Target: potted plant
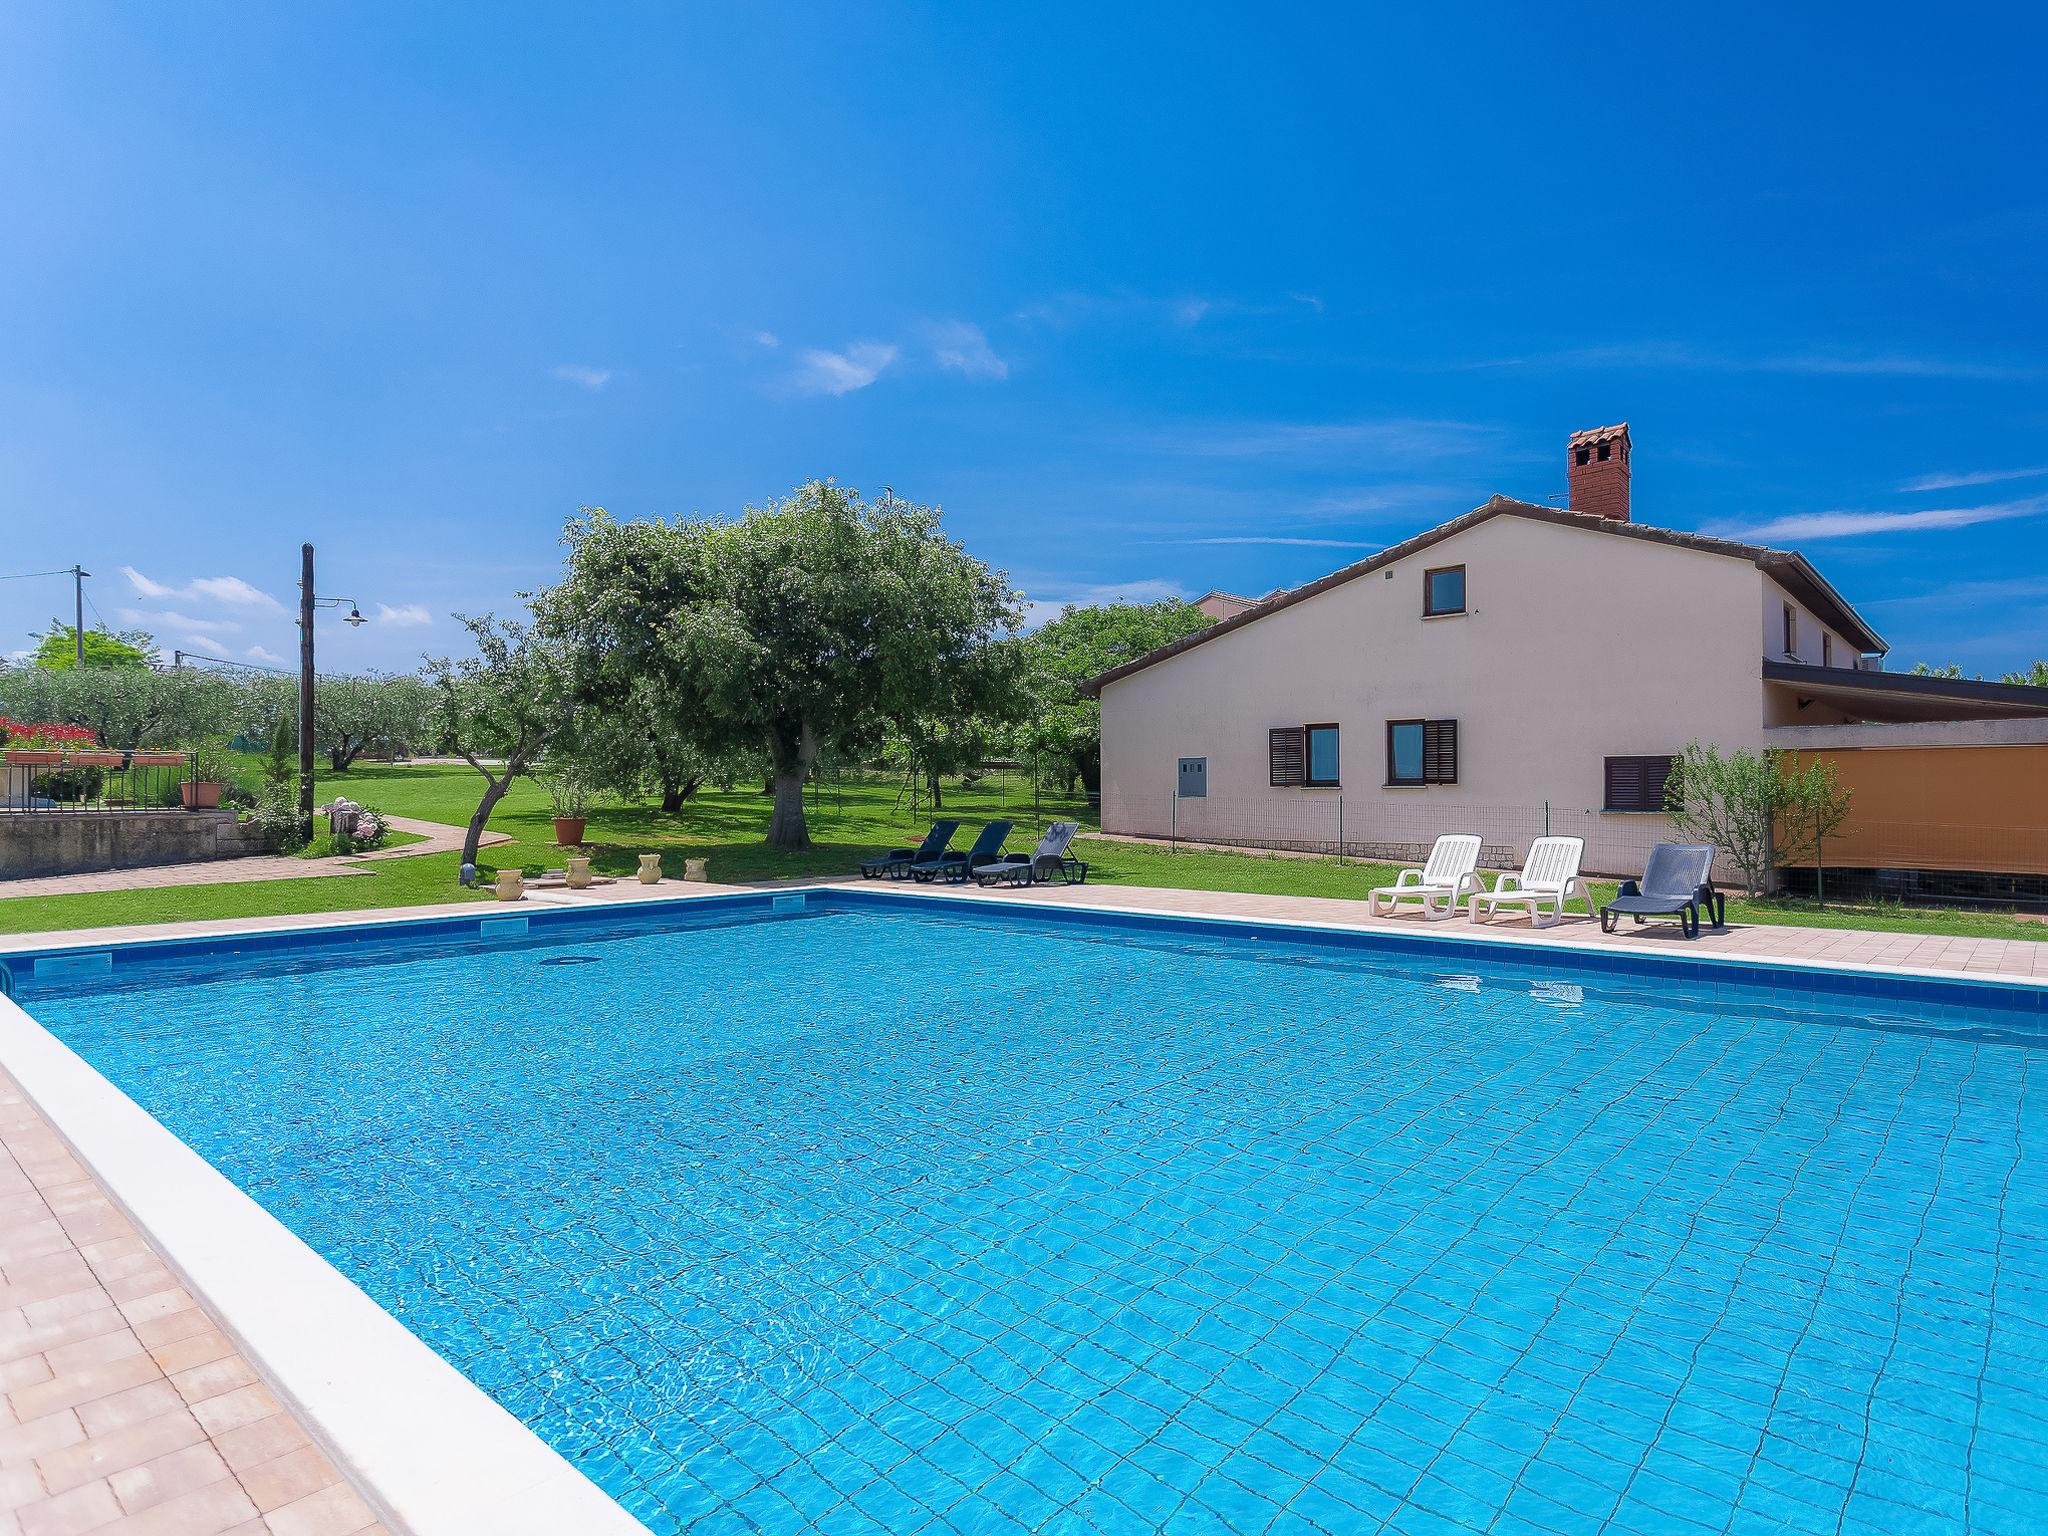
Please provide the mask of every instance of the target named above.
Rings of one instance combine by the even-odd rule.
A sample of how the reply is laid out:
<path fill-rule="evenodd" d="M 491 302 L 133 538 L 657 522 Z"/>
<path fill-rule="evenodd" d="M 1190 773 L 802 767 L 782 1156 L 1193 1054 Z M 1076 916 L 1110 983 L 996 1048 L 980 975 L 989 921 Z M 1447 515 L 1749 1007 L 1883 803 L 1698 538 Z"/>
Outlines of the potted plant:
<path fill-rule="evenodd" d="M 583 838 L 591 795 L 590 787 L 579 768 L 573 764 L 566 765 L 545 771 L 541 776 L 549 795 L 553 811 L 553 824 L 557 844 L 565 847 L 579 845 Z"/>
<path fill-rule="evenodd" d="M 227 771 L 226 744 L 218 738 L 209 738 L 199 743 L 193 752 L 190 775 L 180 784 L 181 799 L 186 809 L 210 809 L 219 808 Z"/>

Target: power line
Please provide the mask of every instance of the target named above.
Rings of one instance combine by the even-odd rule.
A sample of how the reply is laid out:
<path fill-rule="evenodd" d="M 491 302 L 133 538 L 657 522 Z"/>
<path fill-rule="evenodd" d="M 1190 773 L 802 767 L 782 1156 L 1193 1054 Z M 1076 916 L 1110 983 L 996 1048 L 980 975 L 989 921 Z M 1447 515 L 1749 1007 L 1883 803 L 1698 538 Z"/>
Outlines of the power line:
<path fill-rule="evenodd" d="M 11 575 L 0 576 L 0 580 L 28 579 L 52 576 L 68 576 L 73 573 L 69 567 L 60 570 L 32 573 L 19 573 Z"/>
<path fill-rule="evenodd" d="M 181 666 L 186 661 L 203 661 L 239 670 L 248 670 L 287 676 L 293 675 L 290 669 L 267 666 L 250 662 L 212 656 L 183 649 L 174 651 L 174 667 Z"/>

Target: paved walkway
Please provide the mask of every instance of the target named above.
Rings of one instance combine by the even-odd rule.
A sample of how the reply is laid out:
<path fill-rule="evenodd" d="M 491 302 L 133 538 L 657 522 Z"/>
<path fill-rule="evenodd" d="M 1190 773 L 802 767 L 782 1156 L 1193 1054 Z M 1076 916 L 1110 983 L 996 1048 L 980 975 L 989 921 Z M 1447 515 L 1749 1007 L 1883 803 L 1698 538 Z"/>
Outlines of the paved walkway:
<path fill-rule="evenodd" d="M 0 899 L 205 885 L 364 875 L 370 872 L 355 866 L 363 862 L 459 851 L 464 843 L 466 828 L 393 815 L 386 818 L 391 829 L 418 835 L 425 840 L 343 857 L 304 859 L 286 855 L 265 855 L 120 870 L 0 881 Z M 514 841 L 509 834 L 487 831 L 481 841 L 485 848 Z"/>
<path fill-rule="evenodd" d="M 0 1532 L 44 1536 L 97 1532 L 118 1536 L 367 1536 L 384 1531 L 375 1514 L 194 1299 L 5 1072 L 0 1074 Z"/>

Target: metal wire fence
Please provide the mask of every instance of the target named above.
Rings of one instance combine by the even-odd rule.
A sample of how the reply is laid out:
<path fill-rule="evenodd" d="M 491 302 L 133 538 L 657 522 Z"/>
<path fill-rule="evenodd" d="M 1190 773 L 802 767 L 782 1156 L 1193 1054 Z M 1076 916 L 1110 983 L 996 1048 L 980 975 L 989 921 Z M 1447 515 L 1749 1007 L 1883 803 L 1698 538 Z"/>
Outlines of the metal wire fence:
<path fill-rule="evenodd" d="M 1347 798 L 1336 793 L 1298 795 L 1267 806 L 1245 807 L 1218 798 L 1173 796 L 1160 802 L 1148 817 L 1140 806 L 1134 824 L 1106 828 L 1162 841 L 1175 849 L 1237 849 L 1399 864 L 1421 863 L 1439 834 L 1478 834 L 1482 840 L 1481 865 L 1492 870 L 1518 868 L 1536 838 L 1558 834 L 1581 837 L 1586 844 L 1583 867 L 1588 874 L 1619 878 L 1640 873 L 1654 845 L 1681 838 L 1667 816 L 1553 804 L 1491 805 L 1421 794 Z M 1823 843 L 1820 876 L 1810 848 L 1779 861 L 1780 884 L 1795 893 L 1927 903 L 2048 908 L 2048 814 L 2040 826 L 1992 828 L 1932 822 L 1851 820 Z M 1724 857 L 1715 868 L 1717 882 L 1740 886 L 1742 872 Z"/>

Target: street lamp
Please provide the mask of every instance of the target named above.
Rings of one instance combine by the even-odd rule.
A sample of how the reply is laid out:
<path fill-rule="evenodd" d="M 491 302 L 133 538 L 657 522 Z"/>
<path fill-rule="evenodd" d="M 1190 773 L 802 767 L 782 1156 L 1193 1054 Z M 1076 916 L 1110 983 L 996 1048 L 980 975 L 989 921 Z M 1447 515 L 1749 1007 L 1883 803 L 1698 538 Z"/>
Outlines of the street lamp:
<path fill-rule="evenodd" d="M 299 763 L 299 812 L 303 829 L 310 837 L 314 810 L 314 744 L 313 737 L 315 674 L 314 616 L 316 608 L 348 606 L 345 622 L 359 629 L 367 620 L 352 597 L 317 597 L 314 582 L 314 546 L 302 544 L 302 572 L 299 626 L 301 631 L 298 713 Z"/>

